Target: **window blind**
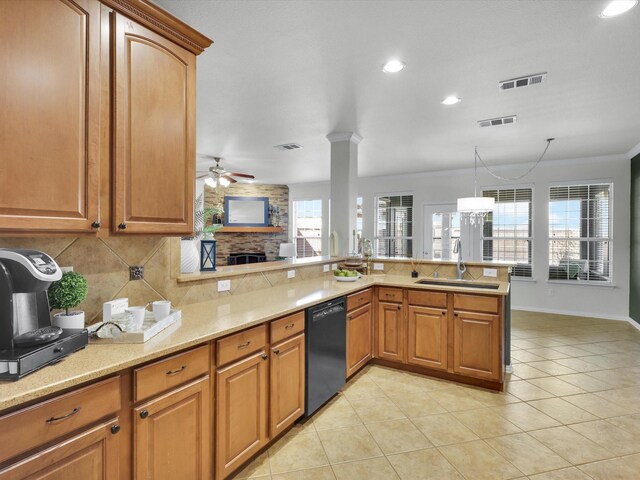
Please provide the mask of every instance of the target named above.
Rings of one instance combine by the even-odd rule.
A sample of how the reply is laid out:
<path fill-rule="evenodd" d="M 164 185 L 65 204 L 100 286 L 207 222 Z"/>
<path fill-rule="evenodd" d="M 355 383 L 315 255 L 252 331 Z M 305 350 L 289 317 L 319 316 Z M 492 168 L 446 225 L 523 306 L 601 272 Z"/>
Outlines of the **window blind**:
<path fill-rule="evenodd" d="M 413 195 L 390 195 L 386 196 L 381 196 L 376 199 L 376 230 L 375 245 L 376 255 L 380 257 L 412 257 L 413 253 L 412 234 L 413 236 Z"/>

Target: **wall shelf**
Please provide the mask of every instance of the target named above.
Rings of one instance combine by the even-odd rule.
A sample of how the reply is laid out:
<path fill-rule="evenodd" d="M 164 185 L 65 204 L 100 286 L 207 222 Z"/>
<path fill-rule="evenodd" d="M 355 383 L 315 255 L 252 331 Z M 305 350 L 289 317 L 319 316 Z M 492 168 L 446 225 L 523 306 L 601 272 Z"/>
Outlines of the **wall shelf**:
<path fill-rule="evenodd" d="M 223 227 L 216 231 L 216 234 L 221 233 L 279 233 L 283 231 L 282 227 L 278 226 L 278 227 L 271 226 L 265 227 L 237 227 L 233 226 L 231 227 Z"/>

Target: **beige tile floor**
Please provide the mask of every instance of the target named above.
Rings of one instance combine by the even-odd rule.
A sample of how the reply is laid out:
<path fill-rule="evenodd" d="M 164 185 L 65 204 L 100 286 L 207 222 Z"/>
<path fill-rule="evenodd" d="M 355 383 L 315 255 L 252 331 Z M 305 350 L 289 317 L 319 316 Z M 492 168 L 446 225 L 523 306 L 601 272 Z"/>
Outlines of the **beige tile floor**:
<path fill-rule="evenodd" d="M 343 391 L 309 421 L 297 426 L 237 475 L 235 479 L 258 478 L 263 480 L 490 479 L 575 480 L 640 479 L 640 332 L 625 322 L 514 311 L 512 335 L 513 373 L 509 377 L 504 393 L 497 393 L 377 366 L 370 366 L 349 382 Z"/>

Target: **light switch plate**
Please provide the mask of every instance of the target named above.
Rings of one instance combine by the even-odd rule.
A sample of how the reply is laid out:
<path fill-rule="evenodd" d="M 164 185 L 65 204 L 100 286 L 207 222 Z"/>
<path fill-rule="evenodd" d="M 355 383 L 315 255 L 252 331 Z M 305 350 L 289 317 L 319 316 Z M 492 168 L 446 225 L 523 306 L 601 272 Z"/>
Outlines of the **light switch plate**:
<path fill-rule="evenodd" d="M 323 265 L 323 272 L 329 272 L 330 268 L 330 265 L 326 264 L 327 265 Z"/>
<path fill-rule="evenodd" d="M 231 280 L 222 280 L 218 281 L 218 292 L 220 292 L 229 291 L 230 289 L 231 284 Z"/>
<path fill-rule="evenodd" d="M 331 263 L 331 269 L 334 271 L 338 269 L 338 267 L 337 263 L 333 263 L 332 265 Z"/>
<path fill-rule="evenodd" d="M 497 277 L 497 269 L 489 268 L 484 268 L 483 271 L 483 276 L 488 277 Z"/>
<path fill-rule="evenodd" d="M 373 266 L 373 270 L 384 270 L 384 264 L 382 263 L 374 263 Z"/>
<path fill-rule="evenodd" d="M 288 271 L 287 272 L 287 278 L 289 278 L 290 279 L 295 277 L 295 270 L 290 270 Z"/>
<path fill-rule="evenodd" d="M 60 267 L 60 269 L 62 272 L 63 273 L 72 272 L 74 271 L 73 266 L 62 266 L 64 267 Z"/>

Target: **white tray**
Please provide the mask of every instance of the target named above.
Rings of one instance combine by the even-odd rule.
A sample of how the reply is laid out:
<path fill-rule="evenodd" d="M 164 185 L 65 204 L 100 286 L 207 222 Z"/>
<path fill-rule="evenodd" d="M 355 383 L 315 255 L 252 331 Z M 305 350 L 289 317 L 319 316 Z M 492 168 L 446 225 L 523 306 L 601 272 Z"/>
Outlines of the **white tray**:
<path fill-rule="evenodd" d="M 160 320 L 156 321 L 152 312 L 147 311 L 145 315 L 145 319 L 141 329 L 137 331 L 127 332 L 122 333 L 118 338 L 98 338 L 90 335 L 90 343 L 144 343 L 162 331 L 181 320 L 181 310 L 171 310 L 170 314 L 166 317 Z M 89 334 L 101 326 L 103 322 L 88 326 Z"/>
<path fill-rule="evenodd" d="M 353 277 L 349 277 L 335 276 L 334 274 L 334 278 L 336 281 L 343 282 L 354 282 L 360 278 L 361 278 L 362 275 L 359 273 L 358 272 L 358 276 Z"/>

